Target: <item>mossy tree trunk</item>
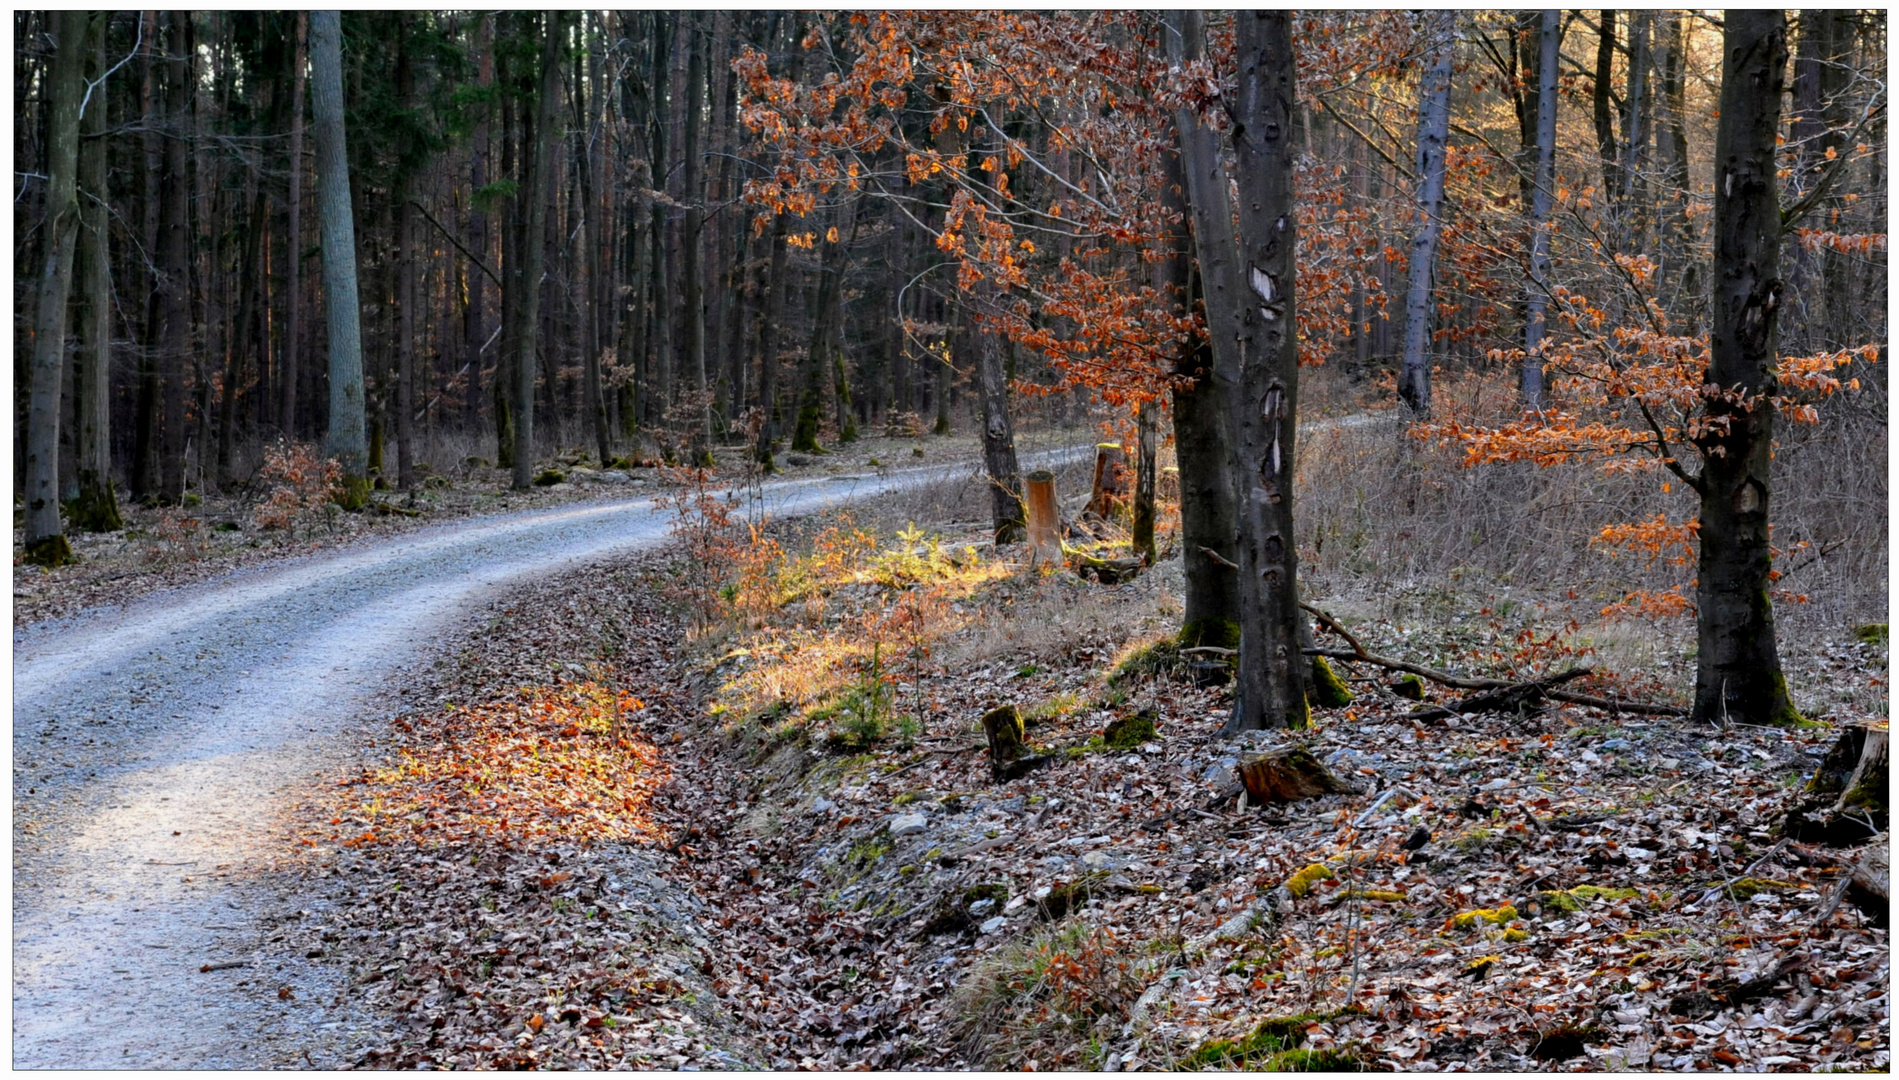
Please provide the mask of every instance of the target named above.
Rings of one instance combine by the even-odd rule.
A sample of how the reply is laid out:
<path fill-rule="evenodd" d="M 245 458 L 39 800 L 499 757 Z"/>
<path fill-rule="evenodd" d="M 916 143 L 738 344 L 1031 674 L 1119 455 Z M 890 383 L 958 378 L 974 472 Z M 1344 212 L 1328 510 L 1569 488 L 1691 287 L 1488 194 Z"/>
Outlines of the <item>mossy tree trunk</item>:
<path fill-rule="evenodd" d="M 64 11 L 56 19 L 58 39 L 51 69 L 48 97 L 46 201 L 44 259 L 39 285 L 32 348 L 25 448 L 25 556 L 28 562 L 53 568 L 73 559 L 61 525 L 58 472 L 61 395 L 69 316 L 68 304 L 80 219 L 76 200 L 80 101 L 84 91 L 89 17 L 85 11 Z"/>
<path fill-rule="evenodd" d="M 1155 537 L 1156 440 L 1154 414 L 1157 406 L 1152 402 L 1143 401 L 1137 410 L 1137 428 L 1136 476 L 1132 508 L 1132 548 L 1150 567 L 1156 560 Z"/>
<path fill-rule="evenodd" d="M 1782 284 L 1779 278 L 1780 217 L 1776 174 L 1776 142 L 1787 55 L 1785 13 L 1778 11 L 1728 11 L 1723 33 L 1725 62 L 1716 150 L 1713 343 L 1705 382 L 1721 392 L 1705 401 L 1710 424 L 1696 444 L 1703 466 L 1691 482 L 1700 497 L 1697 593 L 1697 677 L 1692 717 L 1700 721 L 1781 724 L 1800 720 L 1789 697 L 1778 655 L 1769 585 L 1770 474 L 1773 433 L 1778 311 Z"/>

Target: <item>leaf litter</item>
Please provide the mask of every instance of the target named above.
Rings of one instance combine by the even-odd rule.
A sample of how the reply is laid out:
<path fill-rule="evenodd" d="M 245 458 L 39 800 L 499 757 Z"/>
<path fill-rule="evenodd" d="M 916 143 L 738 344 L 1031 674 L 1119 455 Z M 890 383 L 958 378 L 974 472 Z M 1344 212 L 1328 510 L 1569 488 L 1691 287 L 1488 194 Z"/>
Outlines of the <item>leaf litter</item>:
<path fill-rule="evenodd" d="M 1835 871 L 1776 841 L 1771 828 L 1830 741 L 1829 731 L 1695 730 L 1680 722 L 1567 707 L 1524 716 L 1460 715 L 1428 726 L 1365 674 L 1352 706 L 1315 712 L 1311 731 L 1219 737 L 1225 690 L 1195 687 L 1163 662 L 1111 682 L 1169 597 L 1162 570 L 1113 589 L 1058 575 L 999 574 L 981 539 L 899 544 L 932 572 L 876 573 L 874 552 L 820 567 L 738 628 L 690 640 L 673 604 L 681 568 L 650 557 L 598 565 L 510 592 L 491 622 L 455 642 L 393 720 L 384 760 L 336 787 L 300 839 L 311 869 L 344 895 L 341 940 L 369 1002 L 400 1019 L 393 1043 L 363 1050 L 369 1067 L 1137 1068 L 1200 1067 L 1781 1071 L 1888 1066 L 1888 939 L 1849 906 L 1816 923 Z M 1361 790 L 1292 804 L 1248 807 L 1229 792 L 1243 754 L 1297 744 Z M 1445 635 L 1367 621 L 1358 635 L 1518 676 L 1566 658 L 1529 657 L 1502 627 Z M 993 781 L 977 717 L 1003 702 L 1020 706 L 1049 765 L 1008 783 Z M 1142 712 L 1154 739 L 1120 748 L 1101 738 L 1108 724 Z M 927 595 L 934 620 L 907 638 L 896 613 Z M 1884 661 L 1847 648 L 1834 658 L 1860 678 Z M 1624 680 L 1624 693 L 1667 688 L 1665 672 Z M 1066 627 L 1014 637 L 1002 627 L 1052 620 Z"/>

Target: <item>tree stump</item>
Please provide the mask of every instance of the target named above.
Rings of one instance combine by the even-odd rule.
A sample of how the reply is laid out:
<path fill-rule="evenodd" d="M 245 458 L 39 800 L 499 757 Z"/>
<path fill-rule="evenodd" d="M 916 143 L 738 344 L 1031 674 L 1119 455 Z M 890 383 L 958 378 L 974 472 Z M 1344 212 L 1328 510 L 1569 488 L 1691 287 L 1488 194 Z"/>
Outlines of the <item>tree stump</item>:
<path fill-rule="evenodd" d="M 1023 723 L 1018 709 L 1011 705 L 993 709 L 983 716 L 982 723 L 990 754 L 993 778 L 999 783 L 1017 779 L 1051 761 L 1050 755 L 1031 753 L 1025 738 Z"/>
<path fill-rule="evenodd" d="M 1781 827 L 1782 834 L 1794 840 L 1837 847 L 1857 844 L 1889 828 L 1887 797 L 1889 754 L 1889 726 L 1856 724 L 1847 726 L 1805 787 L 1805 798 L 1786 815 Z"/>
<path fill-rule="evenodd" d="M 1129 490 L 1125 451 L 1118 443 L 1098 444 L 1091 497 L 1085 511 L 1099 518 L 1108 519 L 1125 503 Z"/>
<path fill-rule="evenodd" d="M 1024 476 L 1024 496 L 1031 567 L 1046 563 L 1058 566 L 1064 561 L 1060 534 L 1060 515 L 1056 495 L 1054 474 L 1047 470 L 1037 470 Z"/>
<path fill-rule="evenodd" d="M 1282 803 L 1299 801 L 1329 794 L 1356 794 L 1357 790 L 1334 775 L 1307 750 L 1296 747 L 1270 752 L 1242 763 L 1238 775 L 1250 798 L 1257 803 Z"/>

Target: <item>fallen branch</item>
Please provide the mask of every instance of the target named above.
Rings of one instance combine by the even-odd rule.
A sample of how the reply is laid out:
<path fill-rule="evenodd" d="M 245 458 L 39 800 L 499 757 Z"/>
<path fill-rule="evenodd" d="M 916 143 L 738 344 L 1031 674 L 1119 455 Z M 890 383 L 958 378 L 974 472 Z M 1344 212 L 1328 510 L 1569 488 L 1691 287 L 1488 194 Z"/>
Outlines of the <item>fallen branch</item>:
<path fill-rule="evenodd" d="M 1544 699 L 1556 685 L 1591 673 L 1589 667 L 1571 669 L 1539 679 L 1505 685 L 1475 693 L 1449 705 L 1434 705 L 1405 714 L 1407 719 L 1422 720 L 1445 718 L 1466 713 L 1495 712 L 1517 712 Z"/>
<path fill-rule="evenodd" d="M 1390 670 L 1414 674 L 1439 684 L 1458 689 L 1477 690 L 1505 689 L 1524 684 L 1484 677 L 1467 677 L 1368 652 L 1316 648 L 1301 650 L 1306 654 L 1347 661 L 1361 661 Z M 1688 710 L 1678 706 L 1613 699 L 1570 690 L 1552 689 L 1543 695 L 1553 700 L 1599 708 L 1612 712 L 1662 716 L 1687 716 Z"/>
<path fill-rule="evenodd" d="M 249 961 L 238 960 L 214 963 L 208 963 L 201 965 L 200 972 L 205 973 L 247 967 L 251 966 Z"/>

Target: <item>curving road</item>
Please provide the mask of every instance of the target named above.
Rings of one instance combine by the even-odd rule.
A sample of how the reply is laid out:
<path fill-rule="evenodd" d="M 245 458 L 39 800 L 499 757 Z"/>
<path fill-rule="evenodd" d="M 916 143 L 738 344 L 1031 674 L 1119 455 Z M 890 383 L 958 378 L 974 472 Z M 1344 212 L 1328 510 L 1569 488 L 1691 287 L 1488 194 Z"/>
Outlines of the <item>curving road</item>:
<path fill-rule="evenodd" d="M 309 786 L 346 769 L 357 742 L 350 736 L 384 688 L 507 583 L 600 557 L 658 545 L 667 535 L 667 514 L 647 498 L 449 524 L 335 554 L 267 567 L 149 597 L 130 606 L 20 630 L 14 638 L 14 796 L 13 1063 L 15 1068 L 336 1066 L 374 1037 L 332 972 L 282 945 L 281 923 L 321 924 L 322 911 L 288 912 L 300 900 L 275 891 L 269 869 L 284 843 L 286 811 Z M 766 484 L 761 495 L 768 512 L 783 517 L 970 475 L 965 465 Z M 1025 465 L 1079 457 L 1086 448 L 1023 455 Z M 206 972 L 201 967 L 248 959 L 247 964 Z"/>

